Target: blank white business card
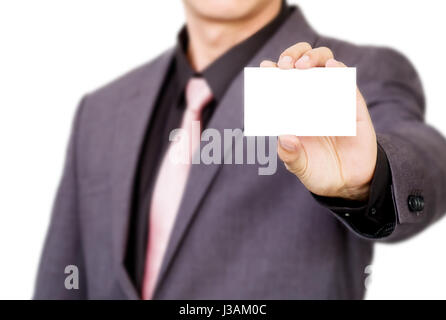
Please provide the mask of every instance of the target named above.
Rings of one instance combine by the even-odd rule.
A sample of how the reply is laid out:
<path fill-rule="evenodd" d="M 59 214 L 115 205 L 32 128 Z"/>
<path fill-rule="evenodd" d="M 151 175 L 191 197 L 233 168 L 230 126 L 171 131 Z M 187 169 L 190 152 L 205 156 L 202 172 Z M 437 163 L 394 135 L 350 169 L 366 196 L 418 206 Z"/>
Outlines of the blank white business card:
<path fill-rule="evenodd" d="M 315 68 L 303 70 L 294 69 L 288 70 L 283 70 L 276 68 L 244 68 L 244 136 L 276 136 L 283 135 L 312 136 L 356 136 L 356 68 Z"/>

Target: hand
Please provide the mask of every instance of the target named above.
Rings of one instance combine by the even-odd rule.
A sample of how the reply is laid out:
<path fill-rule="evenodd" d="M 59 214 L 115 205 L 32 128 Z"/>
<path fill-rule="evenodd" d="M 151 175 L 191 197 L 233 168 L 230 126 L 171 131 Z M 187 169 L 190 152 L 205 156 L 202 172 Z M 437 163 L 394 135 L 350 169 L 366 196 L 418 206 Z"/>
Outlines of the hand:
<path fill-rule="evenodd" d="M 357 89 L 357 135 L 353 137 L 309 137 L 283 136 L 279 137 L 278 154 L 288 170 L 297 176 L 309 191 L 321 196 L 342 198 L 352 200 L 364 201 L 368 199 L 371 180 L 375 170 L 377 154 L 377 144 L 375 132 L 365 101 Z M 283 51 L 277 63 L 270 61 L 263 61 L 260 67 L 277 67 L 283 69 L 304 69 L 316 67 L 346 67 L 343 63 L 335 60 L 330 49 L 323 47 L 312 49 L 308 43 L 299 43 Z"/>

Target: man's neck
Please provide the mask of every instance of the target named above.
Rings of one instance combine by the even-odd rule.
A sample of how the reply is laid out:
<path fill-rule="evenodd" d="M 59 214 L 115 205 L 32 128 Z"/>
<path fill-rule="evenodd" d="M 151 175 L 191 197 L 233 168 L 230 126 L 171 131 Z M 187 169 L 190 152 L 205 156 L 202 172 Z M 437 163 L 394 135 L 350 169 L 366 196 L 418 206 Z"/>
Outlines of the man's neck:
<path fill-rule="evenodd" d="M 213 21 L 197 16 L 187 10 L 186 9 L 187 28 L 189 39 L 187 53 L 189 61 L 194 69 L 199 72 L 203 70 L 214 61 L 231 48 L 248 38 L 270 22 L 276 17 L 280 10 L 281 3 L 277 1 L 271 1 L 271 5 L 266 6 L 259 11 L 246 18 L 235 21 Z"/>

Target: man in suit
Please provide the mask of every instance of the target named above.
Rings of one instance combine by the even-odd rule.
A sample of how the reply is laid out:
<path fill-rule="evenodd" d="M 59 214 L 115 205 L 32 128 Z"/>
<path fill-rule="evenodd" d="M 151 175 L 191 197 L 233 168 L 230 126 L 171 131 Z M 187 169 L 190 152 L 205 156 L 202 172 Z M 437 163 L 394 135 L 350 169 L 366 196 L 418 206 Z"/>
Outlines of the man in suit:
<path fill-rule="evenodd" d="M 446 141 L 438 132 L 424 123 L 424 97 L 419 79 L 412 65 L 400 54 L 387 48 L 363 47 L 318 35 L 307 23 L 299 9 L 279 0 L 218 1 L 184 0 L 187 24 L 180 33 L 177 46 L 150 62 L 84 97 L 75 118 L 63 176 L 57 196 L 38 274 L 35 297 L 64 299 L 361 299 L 364 295 L 364 271 L 371 261 L 374 241 L 400 241 L 416 234 L 438 219 L 446 209 Z M 172 165 L 166 156 L 176 145 L 168 139 L 173 129 L 187 128 L 192 121 L 199 121 L 202 128 L 225 129 L 243 128 L 243 66 L 298 68 L 353 66 L 357 68 L 357 137 L 279 137 L 278 155 L 285 163 L 274 175 L 262 176 L 253 165 L 197 164 Z M 79 286 L 66 288 L 66 266 L 76 266 Z M 296 106 L 299 102 L 299 88 L 296 88 Z"/>

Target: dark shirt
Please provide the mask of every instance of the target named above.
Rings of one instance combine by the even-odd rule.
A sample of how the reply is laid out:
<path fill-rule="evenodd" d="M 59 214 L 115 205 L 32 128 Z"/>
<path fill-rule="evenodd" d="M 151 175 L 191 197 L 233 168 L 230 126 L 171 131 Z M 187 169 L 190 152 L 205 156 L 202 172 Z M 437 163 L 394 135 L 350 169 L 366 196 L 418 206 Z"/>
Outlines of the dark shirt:
<path fill-rule="evenodd" d="M 230 84 L 255 54 L 268 40 L 295 9 L 284 2 L 280 12 L 272 21 L 252 36 L 225 53 L 198 75 L 191 67 L 186 56 L 188 41 L 186 28 L 183 28 L 179 35 L 174 57 L 167 72 L 150 121 L 148 125 L 140 156 L 134 184 L 132 211 L 129 228 L 125 264 L 128 272 L 136 288 L 141 291 L 144 270 L 148 231 L 149 206 L 156 176 L 162 157 L 168 146 L 170 132 L 174 129 L 179 127 L 185 106 L 184 90 L 189 78 L 196 76 L 202 76 L 208 82 L 213 94 L 213 99 L 203 111 L 202 116 L 202 128 L 206 127 Z M 395 219 L 393 206 L 387 206 L 387 189 L 390 185 L 390 179 L 389 168 L 385 154 L 380 147 L 377 169 L 373 180 L 371 197 L 369 203 L 352 203 L 339 199 L 330 199 L 314 196 L 317 201 L 333 210 L 337 215 L 356 230 L 368 236 L 372 236 L 376 233 L 376 229 L 383 228 L 383 220 Z M 382 205 L 386 205 L 385 214 L 381 214 Z M 344 214 L 351 213 L 347 219 Z M 369 214 L 375 208 L 373 216 Z"/>

